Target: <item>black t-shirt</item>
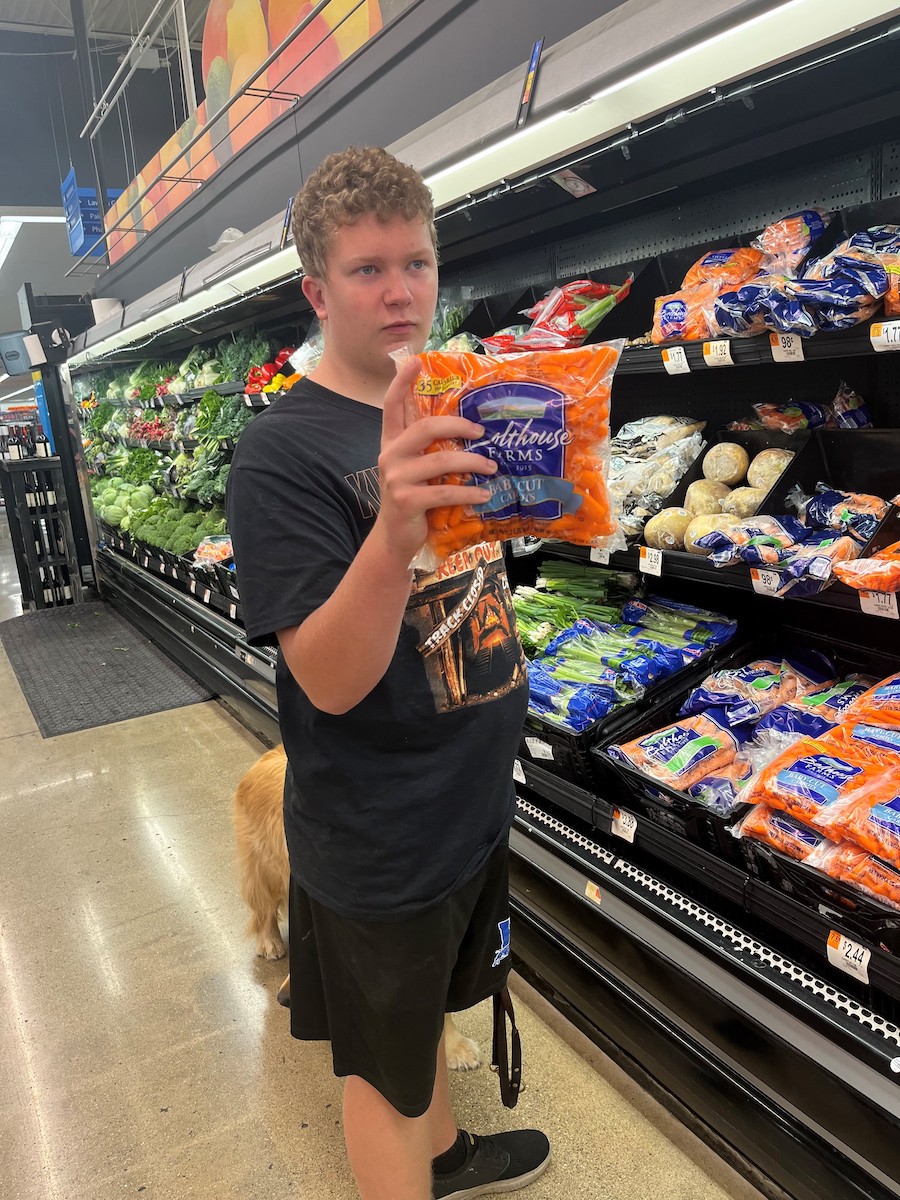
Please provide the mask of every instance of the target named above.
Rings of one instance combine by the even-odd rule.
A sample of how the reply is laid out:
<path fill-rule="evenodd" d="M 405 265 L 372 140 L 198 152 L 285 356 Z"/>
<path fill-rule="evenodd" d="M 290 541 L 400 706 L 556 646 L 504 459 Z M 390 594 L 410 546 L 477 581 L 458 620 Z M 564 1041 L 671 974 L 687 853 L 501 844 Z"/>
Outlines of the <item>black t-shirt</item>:
<path fill-rule="evenodd" d="M 294 875 L 311 896 L 340 913 L 362 919 L 397 920 L 433 905 L 467 883 L 510 828 L 513 812 L 512 766 L 527 706 L 527 674 L 499 546 L 486 544 L 453 557 L 432 573 L 418 571 L 394 656 L 386 674 L 366 698 L 344 715 L 328 715 L 311 704 L 278 654 L 277 687 L 281 728 L 289 764 L 285 801 L 285 824 Z M 251 643 L 273 643 L 276 630 L 299 625 L 332 595 L 372 527 L 380 505 L 377 468 L 382 412 L 304 380 L 251 423 L 238 442 L 228 486 L 227 511 L 247 632 Z"/>

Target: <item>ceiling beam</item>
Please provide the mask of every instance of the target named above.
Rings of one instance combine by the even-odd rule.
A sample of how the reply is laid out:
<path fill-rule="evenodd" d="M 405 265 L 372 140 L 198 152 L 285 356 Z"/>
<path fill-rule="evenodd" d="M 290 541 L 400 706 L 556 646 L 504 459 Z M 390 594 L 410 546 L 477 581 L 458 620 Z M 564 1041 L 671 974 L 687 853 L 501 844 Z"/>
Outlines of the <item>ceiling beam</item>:
<path fill-rule="evenodd" d="M 50 25 L 0 20 L 0 31 L 18 32 L 39 35 L 54 36 L 74 41 L 74 33 L 71 25 Z M 90 30 L 89 37 L 95 40 L 116 42 L 124 45 L 132 41 L 134 37 L 130 31 L 121 32 Z M 191 40 L 191 49 L 199 53 L 202 49 L 202 41 Z M 158 38 L 152 44 L 160 47 L 164 45 L 163 38 Z M 174 39 L 167 39 L 165 44 L 170 45 Z"/>

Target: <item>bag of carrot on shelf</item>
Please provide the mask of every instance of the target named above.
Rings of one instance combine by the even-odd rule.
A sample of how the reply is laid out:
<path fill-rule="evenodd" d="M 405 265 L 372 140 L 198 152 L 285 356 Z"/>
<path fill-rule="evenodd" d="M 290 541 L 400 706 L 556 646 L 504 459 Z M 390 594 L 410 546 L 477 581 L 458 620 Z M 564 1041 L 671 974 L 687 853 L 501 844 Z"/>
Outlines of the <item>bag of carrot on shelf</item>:
<path fill-rule="evenodd" d="M 420 355 L 423 370 L 407 397 L 407 421 L 434 416 L 462 416 L 483 426 L 481 439 L 463 442 L 434 442 L 427 452 L 459 448 L 492 458 L 499 468 L 492 477 L 449 476 L 432 481 L 474 485 L 492 492 L 488 501 L 467 506 L 444 507 L 430 510 L 428 542 L 414 564 L 432 570 L 453 553 L 484 542 L 531 536 L 612 549 L 625 548 L 625 541 L 612 510 L 608 488 L 610 392 L 624 343 L 623 339 L 574 349 L 533 352 L 507 357 L 429 352 Z"/>

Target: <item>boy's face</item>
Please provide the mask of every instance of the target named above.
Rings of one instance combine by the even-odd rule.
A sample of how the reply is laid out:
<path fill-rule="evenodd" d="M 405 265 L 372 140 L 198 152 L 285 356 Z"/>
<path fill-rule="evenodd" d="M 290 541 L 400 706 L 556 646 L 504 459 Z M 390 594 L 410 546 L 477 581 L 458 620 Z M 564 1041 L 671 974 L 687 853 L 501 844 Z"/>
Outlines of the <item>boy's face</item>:
<path fill-rule="evenodd" d="M 429 336 L 437 298 L 437 262 L 426 222 L 399 217 L 383 223 L 373 214 L 366 214 L 351 225 L 340 227 L 332 237 L 326 257 L 327 271 L 325 279 L 305 278 L 302 286 L 325 330 L 327 355 L 345 368 L 366 377 L 392 379 L 395 369 L 388 352 L 407 346 L 414 354 L 422 351 Z"/>

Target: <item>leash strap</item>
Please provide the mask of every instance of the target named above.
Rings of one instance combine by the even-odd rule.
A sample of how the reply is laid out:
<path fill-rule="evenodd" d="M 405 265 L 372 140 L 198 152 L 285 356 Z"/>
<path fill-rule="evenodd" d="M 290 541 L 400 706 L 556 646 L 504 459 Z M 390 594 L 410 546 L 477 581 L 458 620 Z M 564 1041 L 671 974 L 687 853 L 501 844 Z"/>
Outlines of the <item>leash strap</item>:
<path fill-rule="evenodd" d="M 493 997 L 494 1016 L 493 1033 L 493 1052 L 492 1065 L 499 1075 L 502 1102 L 506 1108 L 515 1108 L 522 1085 L 522 1061 L 520 1036 L 516 1025 L 513 1005 L 508 988 L 505 987 Z M 510 1027 L 511 1052 L 508 1046 L 506 1025 L 508 1020 Z"/>

